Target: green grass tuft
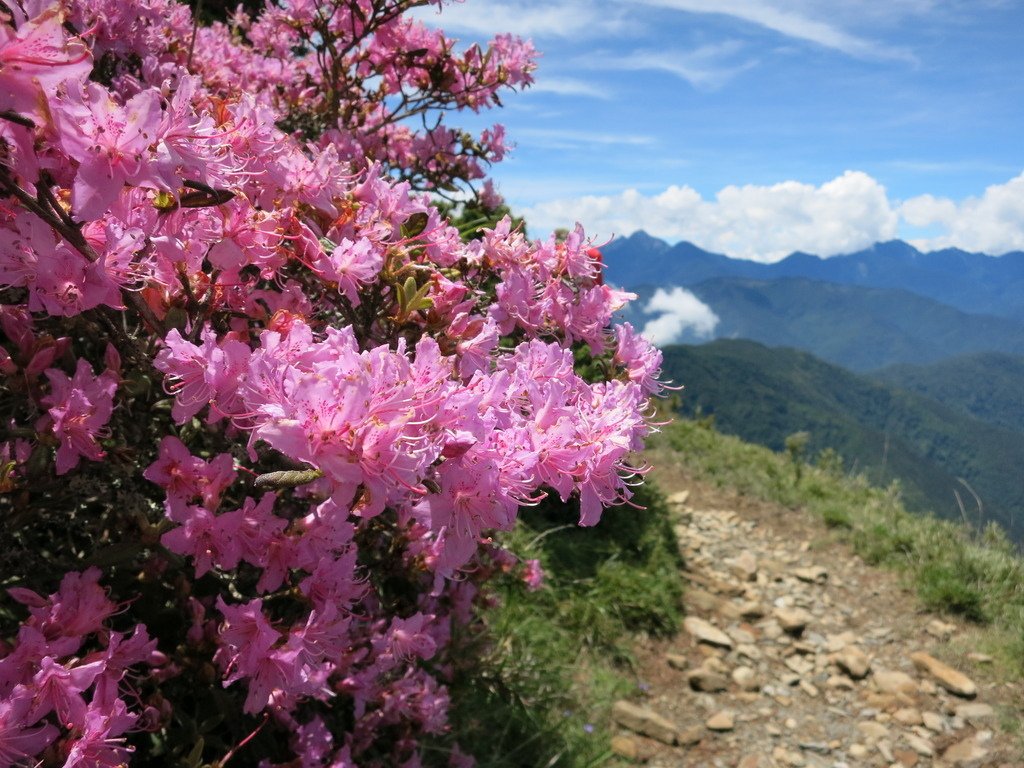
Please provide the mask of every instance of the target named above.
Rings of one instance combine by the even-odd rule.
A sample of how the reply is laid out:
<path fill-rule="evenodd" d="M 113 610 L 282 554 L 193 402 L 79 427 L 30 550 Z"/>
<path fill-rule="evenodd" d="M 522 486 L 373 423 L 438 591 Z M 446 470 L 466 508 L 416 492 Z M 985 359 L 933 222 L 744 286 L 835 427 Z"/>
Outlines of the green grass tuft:
<path fill-rule="evenodd" d="M 928 608 L 962 615 L 968 619 L 980 623 L 986 621 L 984 606 L 984 594 L 972 581 L 970 573 L 966 573 L 952 564 L 933 562 L 921 568 L 917 575 L 918 594 Z"/>
<path fill-rule="evenodd" d="M 597 527 L 578 528 L 578 509 L 553 501 L 525 511 L 516 529 L 504 537 L 504 544 L 523 559 L 538 558 L 546 573 L 546 587 L 532 594 L 511 578 L 500 590 L 499 602 L 486 614 L 487 640 L 478 659 L 452 684 L 453 728 L 463 749 L 477 758 L 480 768 L 505 768 L 554 765 L 581 768 L 605 764 L 609 759 L 609 712 L 614 700 L 636 693 L 638 683 L 632 671 L 632 645 L 637 633 L 671 635 L 681 619 L 682 577 L 671 515 L 662 494 L 650 484 L 639 488 L 634 501 L 647 510 L 623 506 L 607 510 Z"/>

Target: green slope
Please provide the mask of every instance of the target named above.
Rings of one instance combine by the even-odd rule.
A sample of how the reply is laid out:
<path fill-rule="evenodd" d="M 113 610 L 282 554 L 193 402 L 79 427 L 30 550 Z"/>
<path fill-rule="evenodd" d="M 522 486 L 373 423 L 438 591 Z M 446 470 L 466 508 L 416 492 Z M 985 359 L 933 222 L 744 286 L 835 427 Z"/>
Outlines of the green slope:
<path fill-rule="evenodd" d="M 959 411 L 991 424 L 1024 433 L 1024 357 L 997 353 L 981 353 L 941 361 L 930 365 L 896 365 L 871 373 L 872 378 L 931 398 Z"/>
<path fill-rule="evenodd" d="M 800 431 L 810 432 L 809 456 L 830 447 L 842 454 L 847 466 L 864 472 L 875 484 L 900 480 L 908 507 L 931 510 L 940 517 L 959 520 L 961 513 L 955 494 L 960 493 L 971 520 L 998 521 L 1016 542 L 1024 539 L 1024 434 L 993 426 L 920 395 L 901 390 L 839 368 L 798 350 L 771 348 L 749 341 L 720 340 L 701 346 L 671 346 L 664 349 L 666 377 L 686 386 L 681 397 L 683 414 L 713 414 L 719 430 L 782 451 L 787 436 Z M 982 499 L 980 515 L 970 492 L 957 478 L 963 478 Z"/>

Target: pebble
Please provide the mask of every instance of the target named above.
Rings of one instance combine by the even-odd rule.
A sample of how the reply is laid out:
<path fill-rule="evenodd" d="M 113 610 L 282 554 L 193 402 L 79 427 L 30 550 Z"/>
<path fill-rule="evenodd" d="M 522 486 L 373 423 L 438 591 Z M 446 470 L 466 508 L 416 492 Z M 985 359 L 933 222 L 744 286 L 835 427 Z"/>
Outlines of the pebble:
<path fill-rule="evenodd" d="M 799 636 L 814 618 L 806 611 L 800 608 L 779 607 L 774 610 L 773 614 L 782 630 L 793 635 Z"/>
<path fill-rule="evenodd" d="M 956 695 L 968 698 L 974 698 L 977 694 L 977 686 L 972 680 L 962 673 L 924 652 L 917 652 L 910 655 L 911 660 L 917 668 L 930 674 L 935 680 L 940 685 Z"/>
<path fill-rule="evenodd" d="M 733 642 L 728 635 L 705 620 L 698 617 L 689 616 L 684 621 L 684 629 L 698 641 L 714 646 L 730 649 L 733 647 Z"/>
<path fill-rule="evenodd" d="M 728 688 L 728 680 L 723 674 L 705 665 L 702 666 L 689 672 L 686 677 L 688 683 L 693 690 L 712 693 L 724 691 Z"/>
<path fill-rule="evenodd" d="M 853 679 L 858 680 L 862 679 L 866 677 L 871 667 L 871 660 L 863 651 L 856 646 L 851 644 L 846 646 L 834 655 L 836 665 Z"/>
<path fill-rule="evenodd" d="M 727 710 L 723 710 L 711 716 L 705 723 L 706 727 L 710 730 L 720 732 L 733 730 L 735 726 L 735 719 L 733 714 Z"/>
<path fill-rule="evenodd" d="M 638 706 L 623 700 L 619 700 L 613 705 L 612 714 L 613 721 L 627 729 L 670 745 L 676 744 L 679 739 L 679 732 L 675 725 L 659 714 L 647 708 Z"/>

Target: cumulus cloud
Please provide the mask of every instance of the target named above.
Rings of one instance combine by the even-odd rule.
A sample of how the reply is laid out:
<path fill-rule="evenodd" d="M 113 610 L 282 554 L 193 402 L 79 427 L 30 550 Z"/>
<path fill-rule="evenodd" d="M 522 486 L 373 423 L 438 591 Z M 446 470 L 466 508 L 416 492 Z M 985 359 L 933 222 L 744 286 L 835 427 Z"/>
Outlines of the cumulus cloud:
<path fill-rule="evenodd" d="M 691 292 L 681 287 L 674 287 L 667 291 L 659 287 L 645 306 L 644 311 L 648 314 L 661 314 L 645 324 L 642 333 L 653 345 L 662 346 L 679 342 L 688 329 L 696 338 L 710 338 L 719 322 L 719 318 L 710 307 L 702 302 Z"/>
<path fill-rule="evenodd" d="M 767 263 L 778 261 L 797 249 L 823 256 L 852 252 L 897 236 L 899 217 L 882 184 L 863 172 L 851 171 L 819 186 L 789 180 L 770 186 L 730 186 L 721 190 L 713 200 L 707 200 L 689 186 L 672 186 L 659 194 L 645 196 L 633 188 L 618 194 L 555 200 L 529 207 L 522 212 L 537 232 L 564 225 L 566 221 L 579 221 L 598 240 L 627 235 L 641 229 L 668 240 L 688 240 L 708 250 Z"/>
<path fill-rule="evenodd" d="M 937 227 L 945 231 L 935 237 L 912 240 L 913 245 L 923 250 L 932 250 L 949 247 L 955 247 L 970 251 L 979 251 L 992 254 L 1000 254 L 1015 250 L 1024 250 L 1024 173 L 1003 184 L 989 186 L 980 197 L 970 197 L 958 203 L 949 199 L 924 195 L 908 199 L 899 207 L 899 213 L 906 222 L 917 227 Z"/>

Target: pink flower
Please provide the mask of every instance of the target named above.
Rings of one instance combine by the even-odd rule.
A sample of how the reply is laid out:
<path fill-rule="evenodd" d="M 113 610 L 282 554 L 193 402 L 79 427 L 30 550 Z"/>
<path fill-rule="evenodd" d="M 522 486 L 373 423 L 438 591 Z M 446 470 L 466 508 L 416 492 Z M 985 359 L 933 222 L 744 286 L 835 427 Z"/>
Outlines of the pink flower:
<path fill-rule="evenodd" d="M 57 369 L 47 369 L 46 374 L 51 384 L 51 393 L 42 399 L 42 403 L 47 406 L 52 430 L 60 442 L 56 457 L 56 474 L 64 474 L 78 465 L 81 456 L 96 461 L 105 457 L 97 438 L 102 436 L 113 411 L 113 395 L 117 389 L 119 377 L 109 370 L 96 377 L 89 363 L 79 358 L 73 379 Z"/>
<path fill-rule="evenodd" d="M 665 386 L 657 380 L 662 362 L 662 352 L 637 332 L 628 322 L 614 326 L 616 345 L 612 363 L 624 369 L 628 380 L 638 383 L 645 393 L 658 394 Z"/>
<path fill-rule="evenodd" d="M 81 695 L 104 669 L 104 663 L 100 661 L 69 667 L 63 666 L 47 655 L 41 661 L 39 670 L 30 684 L 34 690 L 32 707 L 28 716 L 33 723 L 52 711 L 55 712 L 59 722 L 64 728 L 75 729 L 83 726 L 86 712 L 86 704 Z"/>
<path fill-rule="evenodd" d="M 241 520 L 235 517 L 217 516 L 202 506 L 190 505 L 186 509 L 187 516 L 182 525 L 163 534 L 160 543 L 172 552 L 193 557 L 196 578 L 202 577 L 214 567 L 229 570 L 237 567 L 242 558 L 243 544 L 238 530 Z"/>
<path fill-rule="evenodd" d="M 16 601 L 28 607 L 31 615 L 30 624 L 38 628 L 50 639 L 63 637 L 77 638 L 101 629 L 104 621 L 116 611 L 117 607 L 108 597 L 106 591 L 99 586 L 100 570 L 94 566 L 82 572 L 69 572 L 63 576 L 58 592 L 45 599 L 31 590 L 23 588 L 12 588 L 7 591 Z"/>
<path fill-rule="evenodd" d="M 434 639 L 427 631 L 430 624 L 436 617 L 419 612 L 405 619 L 396 617 L 392 620 L 385 636 L 373 639 L 374 649 L 379 658 L 387 659 L 384 666 L 393 666 L 414 657 L 428 659 L 433 657 L 437 649 L 437 645 Z"/>
<path fill-rule="evenodd" d="M 524 569 L 522 578 L 529 591 L 537 591 L 544 585 L 545 573 L 538 559 L 530 559 L 524 562 Z"/>
<path fill-rule="evenodd" d="M 117 698 L 112 704 L 101 707 L 96 705 L 90 706 L 86 713 L 81 734 L 71 744 L 71 748 L 63 768 L 119 768 L 127 764 L 129 754 L 135 749 L 127 744 L 122 735 L 137 722 L 138 716 L 128 711 L 124 702 Z"/>
<path fill-rule="evenodd" d="M 80 39 L 69 38 L 62 25 L 61 13 L 57 7 L 52 7 L 14 29 L 5 24 L 0 24 L 0 109 L 36 114 L 42 112 L 47 95 L 54 93 L 62 83 L 84 81 L 92 69 L 92 60 L 87 49 Z"/>
<path fill-rule="evenodd" d="M 90 81 L 83 90 L 71 88 L 64 100 L 51 102 L 51 107 L 63 150 L 79 164 L 73 189 L 73 204 L 76 215 L 84 221 L 99 218 L 110 206 L 127 182 L 156 184 L 146 164 L 150 146 L 158 141 L 162 115 L 160 93 L 155 90 L 146 90 L 133 97 L 121 108 L 105 88 Z"/>
<path fill-rule="evenodd" d="M 225 686 L 237 679 L 251 675 L 282 635 L 273 629 L 262 610 L 262 600 L 256 599 L 242 605 L 228 605 L 218 595 L 216 604 L 224 619 L 219 635 L 222 646 L 219 657 L 225 661 L 222 665 L 232 674 L 225 680 Z"/>
<path fill-rule="evenodd" d="M 358 291 L 364 286 L 376 280 L 384 261 L 382 253 L 365 237 L 353 242 L 344 238 L 313 265 L 326 280 L 337 283 L 340 290 L 354 306 L 358 306 L 360 302 Z"/>
<path fill-rule="evenodd" d="M 203 507 L 215 510 L 219 504 L 221 495 L 234 481 L 237 475 L 232 456 L 226 453 L 220 454 L 208 462 L 192 455 L 180 439 L 172 435 L 161 439 L 158 458 L 143 472 L 142 476 L 166 490 L 168 515 L 175 522 L 183 522 L 186 518 L 184 511 L 187 503 L 198 498 L 202 500 Z"/>
<path fill-rule="evenodd" d="M 0 765 L 11 766 L 26 762 L 38 754 L 56 739 L 59 733 L 58 729 L 48 723 L 33 726 L 35 722 L 27 718 L 32 703 L 31 695 L 22 688 L 18 696 L 0 698 Z"/>
<path fill-rule="evenodd" d="M 218 341 L 213 329 L 207 328 L 201 333 L 202 346 L 197 346 L 184 339 L 177 329 L 172 329 L 164 339 L 164 347 L 157 356 L 153 366 L 167 375 L 167 389 L 176 396 L 171 415 L 179 425 L 192 418 L 207 404 L 214 404 L 206 421 L 213 423 L 234 412 L 237 404 L 239 382 L 249 360 L 250 350 L 246 344 L 229 338 Z"/>

